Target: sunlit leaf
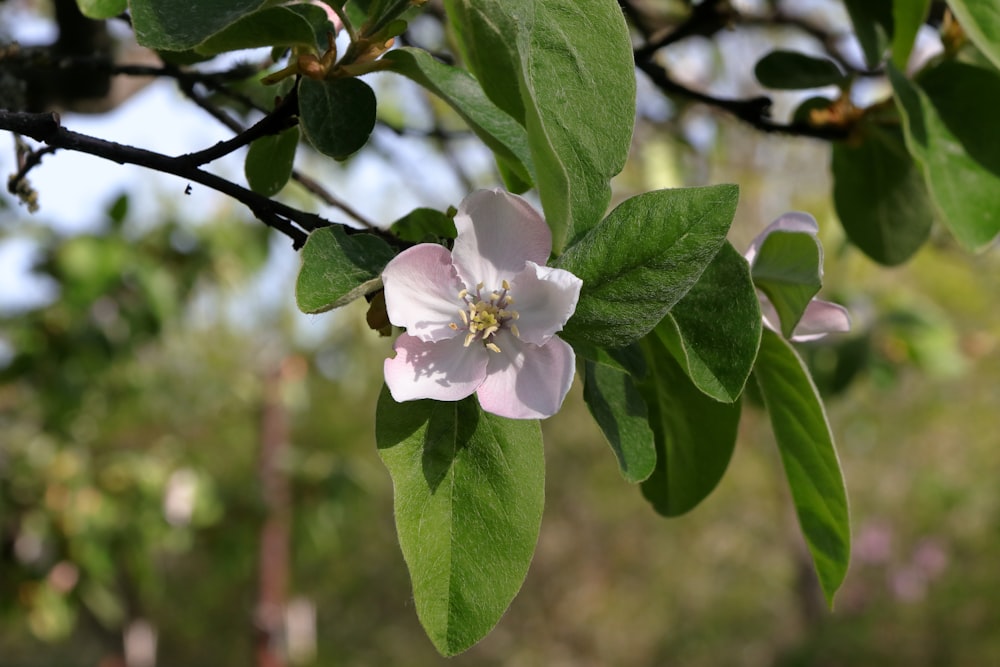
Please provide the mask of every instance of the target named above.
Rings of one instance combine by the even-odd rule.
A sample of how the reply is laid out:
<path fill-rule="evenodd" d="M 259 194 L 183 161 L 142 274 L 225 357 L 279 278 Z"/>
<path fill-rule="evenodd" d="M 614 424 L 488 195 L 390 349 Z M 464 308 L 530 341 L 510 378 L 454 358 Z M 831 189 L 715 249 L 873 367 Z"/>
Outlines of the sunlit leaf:
<path fill-rule="evenodd" d="M 832 436 L 821 400 L 807 370 L 789 343 L 772 331 L 764 329 L 760 352 L 753 372 L 768 412 L 792 495 L 801 528 L 812 557 L 821 586 L 830 605 L 846 574 L 850 557 L 850 520 L 845 486 Z"/>
<path fill-rule="evenodd" d="M 410 573 L 417 615 L 434 645 L 442 655 L 453 655 L 468 649 L 492 629 L 519 590 L 531 561 L 539 531 L 544 500 L 544 460 L 540 428 L 537 420 L 507 420 L 481 411 L 474 396 L 453 404 L 428 400 L 396 403 L 384 388 L 376 412 L 376 438 L 379 454 L 393 478 L 395 517 L 400 545 Z"/>
<path fill-rule="evenodd" d="M 365 233 L 347 234 L 341 226 L 334 226 L 313 231 L 302 250 L 302 264 L 296 281 L 296 301 L 300 310 L 306 313 L 318 313 L 342 306 L 378 288 L 381 283 L 380 272 L 394 255 L 392 249 L 378 237 Z"/>
<path fill-rule="evenodd" d="M 943 221 L 962 244 L 971 249 L 983 248 L 1000 233 L 1000 134 L 996 130 L 996 108 L 1000 108 L 1000 72 L 957 62 L 944 62 L 925 71 L 917 85 L 893 67 L 889 71 L 895 96 L 903 115 L 906 145 L 922 169 L 927 187 Z M 975 91 L 976 104 L 968 103 L 967 91 Z"/>
<path fill-rule="evenodd" d="M 553 250 L 558 254 L 571 239 L 581 237 L 603 217 L 611 197 L 609 180 L 622 169 L 629 151 L 635 112 L 635 76 L 631 43 L 622 12 L 615 0 L 446 0 L 445 6 L 466 63 L 493 102 L 526 127 L 539 193 L 547 221 L 553 231 Z"/>
<path fill-rule="evenodd" d="M 753 283 L 768 296 L 780 319 L 782 332 L 788 339 L 804 313 L 809 302 L 818 292 L 822 286 L 822 252 L 818 241 L 812 234 L 787 231 L 774 231 L 767 236 L 757 254 L 752 270 Z"/>
<path fill-rule="evenodd" d="M 576 311 L 563 332 L 568 340 L 581 340 L 611 348 L 622 347 L 640 338 L 654 327 L 666 313 L 695 283 L 721 247 L 732 221 L 739 191 L 733 184 L 714 186 L 648 192 L 624 201 L 582 240 L 570 247 L 556 264 L 583 279 L 583 286 Z"/>
<path fill-rule="evenodd" d="M 263 6 L 267 0 L 214 0 L 210 2 L 191 2 L 187 0 L 130 0 L 129 4 L 133 29 L 140 44 L 149 48 L 173 51 L 182 51 L 194 47 L 209 37 Z"/>
<path fill-rule="evenodd" d="M 739 398 L 753 366 L 760 340 L 762 322 L 759 302 L 747 262 L 727 241 L 697 282 L 670 311 L 655 331 L 697 387 L 715 400 L 731 403 Z"/>

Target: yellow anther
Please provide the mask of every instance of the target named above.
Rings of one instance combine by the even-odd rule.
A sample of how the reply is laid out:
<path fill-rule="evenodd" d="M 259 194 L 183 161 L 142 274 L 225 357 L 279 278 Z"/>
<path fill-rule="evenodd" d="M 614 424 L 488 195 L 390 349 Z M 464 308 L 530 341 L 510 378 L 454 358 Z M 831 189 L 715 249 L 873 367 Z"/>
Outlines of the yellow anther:
<path fill-rule="evenodd" d="M 483 282 L 479 282 L 477 285 L 477 291 L 481 291 L 483 289 L 484 285 L 484 283 Z"/>
<path fill-rule="evenodd" d="M 464 343 L 464 347 L 469 347 L 476 337 L 474 333 L 469 333 L 466 337 Z"/>
<path fill-rule="evenodd" d="M 450 329 L 455 330 L 457 331 L 459 328 L 457 324 L 453 322 L 448 325 Z"/>
<path fill-rule="evenodd" d="M 468 326 L 469 322 L 469 318 L 464 309 L 458 311 L 464 325 Z"/>
<path fill-rule="evenodd" d="M 505 279 L 501 282 L 502 289 L 506 290 L 510 290 L 510 286 L 508 281 Z"/>
<path fill-rule="evenodd" d="M 500 298 L 500 293 L 495 291 L 491 293 L 491 299 L 494 301 L 498 301 Z"/>
<path fill-rule="evenodd" d="M 510 328 L 511 333 L 516 337 L 520 338 L 520 334 L 517 326 L 511 323 Z"/>
<path fill-rule="evenodd" d="M 491 342 L 486 344 L 485 347 L 490 350 L 494 352 L 499 353 L 501 352 L 501 349 L 495 344 Z"/>
<path fill-rule="evenodd" d="M 464 300 L 468 294 L 469 293 L 467 289 L 462 289 L 458 294 L 458 298 Z"/>

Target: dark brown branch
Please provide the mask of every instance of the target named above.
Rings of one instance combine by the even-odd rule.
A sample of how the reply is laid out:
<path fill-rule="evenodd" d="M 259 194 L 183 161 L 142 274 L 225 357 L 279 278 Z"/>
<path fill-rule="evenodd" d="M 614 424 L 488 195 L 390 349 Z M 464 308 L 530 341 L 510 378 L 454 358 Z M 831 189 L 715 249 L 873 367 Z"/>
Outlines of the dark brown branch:
<path fill-rule="evenodd" d="M 654 60 L 655 54 L 658 50 L 693 35 L 710 36 L 734 22 L 738 16 L 727 0 L 708 0 L 695 7 L 688 19 L 674 29 L 658 36 L 650 36 L 647 32 L 648 28 L 638 22 L 639 13 L 628 0 L 618 0 L 625 14 L 631 18 L 636 27 L 647 39 L 646 44 L 634 50 L 636 67 L 643 71 L 662 92 L 668 95 L 678 95 L 724 111 L 747 123 L 762 132 L 808 137 L 832 141 L 846 139 L 850 128 L 835 125 L 820 126 L 795 122 L 787 124 L 773 122 L 770 117 L 771 99 L 765 96 L 748 99 L 730 99 L 717 97 L 685 86 L 674 80 L 666 69 Z"/>
<path fill-rule="evenodd" d="M 51 147 L 86 153 L 121 164 L 133 164 L 193 181 L 227 195 L 247 206 L 256 217 L 266 224 L 290 237 L 296 250 L 304 244 L 309 231 L 333 224 L 317 215 L 303 212 L 260 195 L 248 189 L 191 165 L 182 159 L 73 132 L 62 126 L 58 115 L 49 113 L 38 114 L 0 110 L 0 128 L 30 137 Z"/>

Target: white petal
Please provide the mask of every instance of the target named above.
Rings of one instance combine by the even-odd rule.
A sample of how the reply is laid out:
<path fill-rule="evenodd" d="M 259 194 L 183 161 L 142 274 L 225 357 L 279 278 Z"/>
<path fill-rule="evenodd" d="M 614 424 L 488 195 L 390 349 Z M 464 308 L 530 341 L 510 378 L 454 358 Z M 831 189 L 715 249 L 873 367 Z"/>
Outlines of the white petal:
<path fill-rule="evenodd" d="M 418 399 L 432 399 L 444 401 L 456 401 L 471 395 L 482 383 L 485 377 L 489 353 L 480 343 L 464 347 L 462 336 L 437 342 L 426 342 L 405 333 L 399 336 L 394 346 L 396 356 L 384 361 L 384 374 L 386 383 L 394 399 L 399 402 Z"/>
<path fill-rule="evenodd" d="M 575 355 L 572 347 L 557 337 L 552 337 L 546 345 L 538 346 L 523 342 L 502 332 L 495 340 L 502 352 L 491 354 L 485 380 L 476 392 L 483 409 L 499 416 L 518 419 L 547 418 L 558 411 L 572 383 L 575 370 Z"/>
<path fill-rule="evenodd" d="M 783 215 L 771 223 L 759 234 L 753 240 L 744 255 L 745 259 L 752 265 L 760 248 L 767 236 L 773 232 L 778 231 L 807 233 L 814 236 L 818 235 L 819 227 L 813 216 L 803 212 L 790 212 Z"/>
<path fill-rule="evenodd" d="M 488 292 L 499 288 L 502 280 L 509 279 L 523 270 L 527 261 L 545 265 L 551 251 L 551 233 L 545 222 L 532 206 L 523 199 L 501 190 L 480 190 L 469 195 L 461 204 L 455 218 L 458 235 L 454 245 L 453 260 L 459 276 L 471 290 L 481 281 Z"/>
<path fill-rule="evenodd" d="M 850 319 L 848 311 L 843 307 L 837 304 L 817 299 L 813 299 L 808 305 L 800 321 L 795 328 L 791 341 L 802 342 L 819 339 L 830 333 L 841 333 L 850 331 Z"/>
<path fill-rule="evenodd" d="M 561 330 L 575 310 L 579 297 L 582 281 L 570 272 L 529 262 L 527 268 L 511 280 L 511 295 L 515 298 L 512 307 L 520 315 L 516 323 L 522 340 L 538 345 L 543 345 L 556 333 Z"/>
<path fill-rule="evenodd" d="M 459 313 L 464 304 L 457 294 L 464 288 L 454 272 L 449 251 L 436 244 L 420 244 L 404 251 L 391 260 L 384 270 L 382 275 L 385 291 L 386 309 L 390 321 L 397 326 L 405 327 L 409 333 L 425 341 L 436 341 L 455 336 L 456 332 L 449 327 L 449 323 L 460 322 Z"/>

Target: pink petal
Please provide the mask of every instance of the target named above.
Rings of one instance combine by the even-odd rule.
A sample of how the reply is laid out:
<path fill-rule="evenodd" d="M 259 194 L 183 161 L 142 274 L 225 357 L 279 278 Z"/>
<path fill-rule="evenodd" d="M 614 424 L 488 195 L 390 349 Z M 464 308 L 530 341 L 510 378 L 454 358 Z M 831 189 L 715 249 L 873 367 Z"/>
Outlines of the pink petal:
<path fill-rule="evenodd" d="M 850 319 L 848 311 L 843 307 L 837 304 L 817 299 L 813 299 L 808 305 L 801 319 L 795 328 L 791 341 L 802 342 L 819 339 L 830 333 L 844 333 L 850 330 Z"/>
<path fill-rule="evenodd" d="M 520 315 L 516 322 L 521 340 L 538 345 L 543 345 L 556 333 L 561 330 L 576 308 L 582 284 L 581 280 L 568 271 L 539 265 L 529 261 L 527 268 L 511 280 L 511 295 L 515 298 L 512 307 Z"/>
<path fill-rule="evenodd" d="M 444 401 L 456 401 L 471 395 L 482 383 L 485 378 L 489 352 L 481 345 L 464 346 L 462 337 L 433 342 L 426 342 L 405 333 L 399 336 L 394 346 L 396 356 L 384 361 L 384 374 L 386 383 L 394 399 L 398 402 L 419 399 L 432 399 Z"/>
<path fill-rule="evenodd" d="M 572 347 L 557 337 L 552 337 L 543 347 L 520 341 L 511 335 L 500 332 L 495 341 L 501 349 L 501 353 L 491 353 L 486 379 L 476 392 L 483 409 L 499 416 L 517 419 L 547 418 L 558 411 L 572 383 L 575 370 L 575 355 Z"/>
<path fill-rule="evenodd" d="M 404 251 L 391 260 L 382 273 L 387 311 L 390 321 L 397 326 L 405 327 L 410 334 L 424 341 L 436 341 L 455 336 L 456 332 L 449 327 L 449 323 L 460 322 L 459 313 L 464 304 L 457 294 L 464 288 L 455 274 L 451 261 L 451 254 L 444 247 L 434 244 L 420 244 Z"/>
<path fill-rule="evenodd" d="M 551 233 L 541 216 L 522 198 L 498 189 L 476 191 L 463 200 L 455 217 L 458 235 L 454 245 L 453 260 L 459 276 L 471 290 L 481 281 L 488 292 L 500 288 L 502 279 L 509 279 L 523 270 L 528 260 L 543 265 L 547 262 L 551 249 Z"/>
<path fill-rule="evenodd" d="M 745 259 L 752 265 L 761 246 L 770 233 L 777 231 L 808 233 L 814 236 L 818 235 L 818 225 L 813 216 L 802 212 L 790 212 L 783 215 L 771 223 L 759 234 L 753 240 L 744 255 Z"/>

